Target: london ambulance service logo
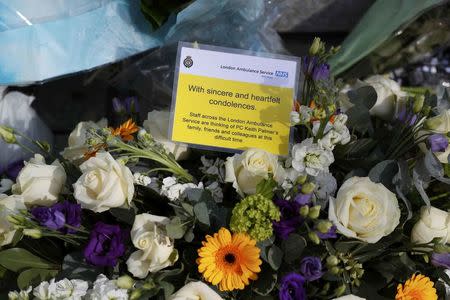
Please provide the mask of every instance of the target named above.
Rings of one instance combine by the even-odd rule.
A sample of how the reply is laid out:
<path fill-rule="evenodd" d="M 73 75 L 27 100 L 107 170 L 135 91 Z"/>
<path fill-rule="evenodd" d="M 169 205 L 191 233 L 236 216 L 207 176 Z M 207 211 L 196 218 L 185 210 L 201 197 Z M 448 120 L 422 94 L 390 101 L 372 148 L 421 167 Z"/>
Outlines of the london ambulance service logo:
<path fill-rule="evenodd" d="M 193 61 L 191 57 L 192 56 L 188 56 L 184 59 L 183 63 L 186 68 L 189 68 L 193 66 Z"/>

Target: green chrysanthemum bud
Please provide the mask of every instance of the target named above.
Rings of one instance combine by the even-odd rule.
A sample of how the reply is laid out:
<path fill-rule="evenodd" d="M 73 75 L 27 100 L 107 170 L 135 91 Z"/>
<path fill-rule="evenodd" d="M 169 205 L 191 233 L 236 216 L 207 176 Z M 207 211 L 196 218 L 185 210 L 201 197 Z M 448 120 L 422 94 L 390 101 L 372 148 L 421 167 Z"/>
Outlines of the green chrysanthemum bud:
<path fill-rule="evenodd" d="M 320 244 L 320 239 L 316 233 L 311 231 L 311 232 L 308 233 L 308 236 L 311 241 L 312 242 L 317 245 Z"/>
<path fill-rule="evenodd" d="M 6 220 L 10 223 L 14 225 L 20 225 L 24 223 L 26 218 L 20 215 L 8 215 L 6 218 Z"/>
<path fill-rule="evenodd" d="M 42 237 L 42 233 L 41 230 L 37 229 L 24 229 L 23 232 L 24 235 L 36 239 L 40 239 Z"/>
<path fill-rule="evenodd" d="M 342 295 L 343 295 L 346 290 L 346 288 L 345 284 L 343 284 L 341 285 L 334 290 L 335 295 L 338 297 Z"/>
<path fill-rule="evenodd" d="M 315 206 L 314 206 L 309 209 L 308 217 L 312 219 L 316 219 L 318 218 L 320 214 L 320 210 L 321 206 L 319 205 Z"/>
<path fill-rule="evenodd" d="M 335 266 L 339 264 L 339 260 L 336 256 L 332 255 L 328 257 L 327 257 L 326 261 L 326 265 L 329 267 L 331 267 Z"/>
<path fill-rule="evenodd" d="M 272 221 L 280 221 L 280 212 L 277 206 L 269 199 L 260 194 L 256 194 L 247 197 L 241 200 L 233 209 L 230 224 L 230 229 L 234 232 L 244 232 L 249 234 L 251 238 L 255 239 L 257 241 L 262 241 L 273 235 Z"/>
<path fill-rule="evenodd" d="M 332 223 L 330 221 L 324 220 L 322 220 L 317 223 L 316 228 L 317 228 L 319 232 L 323 233 L 327 233 L 332 226 Z"/>
<path fill-rule="evenodd" d="M 297 183 L 299 184 L 303 184 L 305 183 L 307 179 L 307 175 L 302 175 L 297 178 Z"/>
<path fill-rule="evenodd" d="M 16 137 L 12 128 L 6 126 L 0 125 L 0 136 L 6 143 L 11 144 L 15 144 L 17 141 Z"/>
<path fill-rule="evenodd" d="M 315 37 L 310 47 L 309 52 L 310 55 L 315 55 L 319 53 L 324 47 L 323 43 L 319 37 Z"/>
<path fill-rule="evenodd" d="M 122 289 L 131 289 L 133 286 L 135 281 L 130 276 L 126 275 L 122 276 L 117 279 L 117 286 Z"/>
<path fill-rule="evenodd" d="M 420 112 L 422 110 L 425 98 L 424 95 L 417 95 L 414 100 L 413 107 L 413 112 L 416 114 Z"/>
<path fill-rule="evenodd" d="M 133 291 L 132 292 L 130 296 L 130 300 L 135 300 L 140 299 L 142 295 L 142 291 L 138 289 L 137 289 Z"/>
<path fill-rule="evenodd" d="M 307 205 L 303 205 L 305 206 L 300 207 L 299 212 L 299 214 L 303 217 L 307 217 L 309 213 L 309 206 Z"/>
<path fill-rule="evenodd" d="M 334 275 L 336 275 L 340 273 L 340 268 L 336 266 L 332 267 L 329 269 L 329 271 L 330 273 Z"/>
<path fill-rule="evenodd" d="M 302 189 L 301 190 L 303 194 L 309 194 L 313 192 L 315 188 L 315 184 L 310 182 L 309 182 L 307 183 L 306 183 L 302 185 Z"/>

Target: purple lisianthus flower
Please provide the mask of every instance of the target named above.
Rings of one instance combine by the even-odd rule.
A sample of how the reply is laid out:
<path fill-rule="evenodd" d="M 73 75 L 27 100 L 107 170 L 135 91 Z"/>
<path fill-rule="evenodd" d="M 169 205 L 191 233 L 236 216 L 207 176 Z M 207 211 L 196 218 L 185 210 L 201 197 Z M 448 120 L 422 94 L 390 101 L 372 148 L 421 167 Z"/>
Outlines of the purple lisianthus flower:
<path fill-rule="evenodd" d="M 337 238 L 337 234 L 336 232 L 337 228 L 334 224 L 328 231 L 329 232 L 323 233 L 317 230 L 315 232 L 320 239 L 322 240 L 327 239 Z"/>
<path fill-rule="evenodd" d="M 306 76 L 311 76 L 312 73 L 315 65 L 317 64 L 317 57 L 313 56 L 312 57 L 308 56 L 304 56 L 302 60 L 302 71 L 305 75 Z"/>
<path fill-rule="evenodd" d="M 118 225 L 112 225 L 101 222 L 97 222 L 91 232 L 89 241 L 84 251 L 84 256 L 87 262 L 96 266 L 109 266 L 114 267 L 117 263 L 118 258 L 124 254 L 125 250 L 125 241 L 129 234 Z"/>
<path fill-rule="evenodd" d="M 295 231 L 298 226 L 303 222 L 298 212 L 301 205 L 295 201 L 290 201 L 282 199 L 277 199 L 273 202 L 280 208 L 281 216 L 280 221 L 276 222 L 273 222 L 273 227 L 276 234 L 278 236 L 282 239 L 286 239 L 291 233 Z"/>
<path fill-rule="evenodd" d="M 13 162 L 8 165 L 5 170 L 5 173 L 8 178 L 14 181 L 15 181 L 19 173 L 22 169 L 24 166 L 24 162 L 23 160 L 19 160 L 14 162 Z"/>
<path fill-rule="evenodd" d="M 442 134 L 434 134 L 428 137 L 428 142 L 430 146 L 431 151 L 434 152 L 445 152 L 449 144 L 448 140 L 446 136 Z"/>
<path fill-rule="evenodd" d="M 298 193 L 294 198 L 294 202 L 298 203 L 300 208 L 300 206 L 309 205 L 310 203 L 310 201 L 312 197 L 312 193 L 308 194 Z"/>
<path fill-rule="evenodd" d="M 293 272 L 284 276 L 281 281 L 279 291 L 279 300 L 302 300 L 306 299 L 306 291 L 304 287 L 305 281 L 304 277 L 297 273 Z"/>
<path fill-rule="evenodd" d="M 116 97 L 112 99 L 112 103 L 114 112 L 121 114 L 124 113 L 130 114 L 139 112 L 139 108 L 137 98 L 135 97 L 128 97 L 123 100 L 120 99 Z"/>
<path fill-rule="evenodd" d="M 323 273 L 322 268 L 321 258 L 313 256 L 309 256 L 304 258 L 303 258 L 300 265 L 300 272 L 304 277 L 307 281 L 313 281 L 318 279 L 322 277 Z"/>
<path fill-rule="evenodd" d="M 418 116 L 409 111 L 408 110 L 406 107 L 402 107 L 399 112 L 397 116 L 397 119 L 403 123 L 409 125 L 409 126 L 413 126 L 417 120 Z"/>
<path fill-rule="evenodd" d="M 448 269 L 450 269 L 450 253 L 433 253 L 431 258 L 431 262 L 434 266 L 438 267 L 442 267 Z"/>
<path fill-rule="evenodd" d="M 39 224 L 46 227 L 50 229 L 57 230 L 63 227 L 65 223 L 65 218 L 64 214 L 57 210 L 56 210 L 52 207 L 36 207 L 31 210 L 31 214 L 32 214 L 34 219 L 39 222 Z"/>
<path fill-rule="evenodd" d="M 330 73 L 330 67 L 328 64 L 324 63 L 322 64 L 317 64 L 314 68 L 312 73 L 312 77 L 314 81 L 323 80 L 328 78 Z"/>
<path fill-rule="evenodd" d="M 81 206 L 78 204 L 72 203 L 66 200 L 64 202 L 53 205 L 53 208 L 58 211 L 62 213 L 65 217 L 65 224 L 69 225 L 69 226 L 77 228 L 80 227 L 81 223 Z M 69 233 L 74 233 L 77 231 L 73 229 L 65 227 L 60 229 L 62 232 Z"/>

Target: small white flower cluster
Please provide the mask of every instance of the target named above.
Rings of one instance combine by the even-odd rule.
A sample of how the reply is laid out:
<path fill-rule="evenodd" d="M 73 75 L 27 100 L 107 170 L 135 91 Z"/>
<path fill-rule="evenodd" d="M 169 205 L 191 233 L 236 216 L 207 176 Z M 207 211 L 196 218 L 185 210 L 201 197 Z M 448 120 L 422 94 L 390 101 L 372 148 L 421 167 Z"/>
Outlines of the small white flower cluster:
<path fill-rule="evenodd" d="M 309 123 L 313 115 L 313 109 L 307 106 L 301 105 L 299 109 L 299 112 L 293 110 L 290 114 L 290 121 L 292 126 L 294 126 L 300 124 L 304 124 Z"/>
<path fill-rule="evenodd" d="M 197 185 L 193 183 L 189 183 L 181 184 L 183 183 L 178 183 L 176 178 L 174 177 L 167 177 L 163 179 L 163 180 L 160 194 L 167 197 L 170 201 L 174 201 L 182 198 L 184 193 L 187 189 L 203 189 L 203 183 L 201 182 Z"/>
<path fill-rule="evenodd" d="M 105 275 L 100 274 L 94 283 L 92 289 L 88 290 L 89 286 L 88 282 L 76 279 L 70 280 L 66 278 L 56 282 L 55 279 L 41 282 L 38 286 L 33 289 L 30 287 L 26 290 L 9 292 L 8 297 L 9 300 L 29 300 L 31 291 L 35 300 L 79 300 L 83 299 L 94 300 L 128 300 L 128 290 L 119 288 L 117 285 L 116 280 L 109 280 Z"/>
<path fill-rule="evenodd" d="M 145 175 L 138 172 L 137 172 L 133 174 L 134 179 L 134 183 L 137 185 L 146 186 L 150 185 L 150 184 L 152 181 L 150 177 Z"/>
<path fill-rule="evenodd" d="M 349 142 L 351 138 L 349 131 L 345 124 L 347 121 L 347 115 L 343 114 L 339 114 L 335 116 L 334 124 L 328 123 L 325 127 L 323 138 L 314 143 L 313 138 L 309 138 L 293 146 L 292 151 L 292 158 L 291 162 L 293 169 L 302 174 L 305 173 L 312 176 L 317 176 L 320 172 L 329 173 L 329 167 L 334 161 L 334 157 L 332 151 L 337 144 L 345 144 Z M 320 122 L 313 122 L 313 134 L 315 135 L 319 132 Z"/>

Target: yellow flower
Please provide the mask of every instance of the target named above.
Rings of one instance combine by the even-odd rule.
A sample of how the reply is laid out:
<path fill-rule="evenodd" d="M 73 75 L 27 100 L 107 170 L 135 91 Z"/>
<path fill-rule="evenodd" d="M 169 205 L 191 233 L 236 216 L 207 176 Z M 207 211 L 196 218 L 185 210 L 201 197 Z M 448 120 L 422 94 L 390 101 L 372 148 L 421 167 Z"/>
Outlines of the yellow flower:
<path fill-rule="evenodd" d="M 198 269 L 203 275 L 206 280 L 214 285 L 219 284 L 220 291 L 231 291 L 235 289 L 242 289 L 249 284 L 249 280 L 257 280 L 257 273 L 261 271 L 260 266 L 262 262 L 259 257 L 260 251 L 256 245 L 256 241 L 252 239 L 245 233 L 237 233 L 232 235 L 229 230 L 225 228 L 221 228 L 214 236 L 206 235 L 206 241 L 202 241 L 203 247 L 198 250 L 199 259 L 197 259 Z"/>
<path fill-rule="evenodd" d="M 139 130 L 139 129 L 135 122 L 130 119 L 129 120 L 125 122 L 115 129 L 111 128 L 112 135 L 119 136 L 125 141 L 131 141 L 135 138 L 131 135 Z"/>
<path fill-rule="evenodd" d="M 407 280 L 403 286 L 400 283 L 397 288 L 397 292 L 395 300 L 437 300 L 438 298 L 436 290 L 434 287 L 434 283 L 427 277 L 421 274 L 414 274 L 411 278 Z"/>

